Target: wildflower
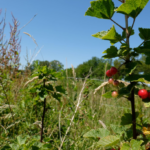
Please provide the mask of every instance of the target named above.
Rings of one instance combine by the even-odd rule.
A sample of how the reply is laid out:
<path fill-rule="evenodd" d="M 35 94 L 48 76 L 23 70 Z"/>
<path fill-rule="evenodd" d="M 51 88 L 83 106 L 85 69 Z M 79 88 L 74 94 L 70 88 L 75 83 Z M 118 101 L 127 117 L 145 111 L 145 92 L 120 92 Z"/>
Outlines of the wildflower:
<path fill-rule="evenodd" d="M 147 128 L 145 127 L 144 126 L 142 131 L 144 135 L 150 135 L 150 127 Z"/>

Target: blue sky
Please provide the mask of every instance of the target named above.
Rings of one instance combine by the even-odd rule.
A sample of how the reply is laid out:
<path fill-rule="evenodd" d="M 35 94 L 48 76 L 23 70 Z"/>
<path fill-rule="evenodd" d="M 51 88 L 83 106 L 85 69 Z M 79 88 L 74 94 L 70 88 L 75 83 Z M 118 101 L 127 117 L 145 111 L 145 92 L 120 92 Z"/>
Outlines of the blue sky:
<path fill-rule="evenodd" d="M 20 61 L 23 66 L 25 66 L 26 62 L 25 58 L 28 50 L 28 56 L 30 59 L 34 51 L 37 52 L 42 47 L 41 51 L 35 59 L 52 61 L 53 60 L 58 60 L 64 64 L 64 68 L 71 67 L 71 63 L 75 67 L 84 62 L 90 59 L 95 56 L 99 58 L 103 56 L 102 52 L 111 46 L 110 45 L 109 41 L 100 40 L 91 36 L 91 35 L 101 31 L 106 31 L 111 28 L 114 23 L 109 20 L 98 19 L 94 17 L 84 16 L 86 11 L 90 5 L 90 0 L 27 0 L 2 0 L 1 5 L 2 10 L 1 19 L 4 15 L 5 10 L 6 8 L 6 30 L 5 28 L 6 39 L 9 39 L 9 31 L 10 33 L 9 25 L 12 21 L 11 12 L 19 20 L 20 24 L 19 28 L 26 24 L 36 13 L 37 15 L 27 26 L 20 31 L 20 37 L 22 37 L 21 45 L 22 47 L 20 57 Z M 145 8 L 137 18 L 134 26 L 135 34 L 131 38 L 131 47 L 135 47 L 139 45 L 142 41 L 138 35 L 138 27 L 150 28 L 150 3 L 149 1 Z M 121 25 L 125 26 L 124 16 L 116 13 L 112 19 Z M 23 32 L 26 32 L 30 34 L 35 38 L 37 43 L 39 47 L 37 47 L 30 37 L 24 34 Z M 116 7 L 122 4 L 117 0 L 113 0 Z M 122 33 L 122 29 L 121 29 L 115 25 L 115 27 L 118 33 Z M 131 25 L 133 20 L 131 17 L 129 20 L 129 25 Z M 115 44 L 118 48 L 120 44 Z"/>

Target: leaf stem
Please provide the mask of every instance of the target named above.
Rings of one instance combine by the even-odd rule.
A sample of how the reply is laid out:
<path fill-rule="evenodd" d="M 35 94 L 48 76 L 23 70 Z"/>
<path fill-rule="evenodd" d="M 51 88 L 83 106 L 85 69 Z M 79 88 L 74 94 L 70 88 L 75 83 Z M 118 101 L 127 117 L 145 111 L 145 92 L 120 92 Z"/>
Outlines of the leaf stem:
<path fill-rule="evenodd" d="M 139 48 L 145 41 L 145 40 L 138 46 Z"/>
<path fill-rule="evenodd" d="M 124 28 L 113 20 L 113 19 L 110 18 L 110 20 L 116 24 L 117 25 L 124 30 L 126 29 Z"/>
<path fill-rule="evenodd" d="M 128 39 L 131 35 L 131 33 L 135 22 L 135 18 L 134 18 L 132 26 L 128 36 Z"/>

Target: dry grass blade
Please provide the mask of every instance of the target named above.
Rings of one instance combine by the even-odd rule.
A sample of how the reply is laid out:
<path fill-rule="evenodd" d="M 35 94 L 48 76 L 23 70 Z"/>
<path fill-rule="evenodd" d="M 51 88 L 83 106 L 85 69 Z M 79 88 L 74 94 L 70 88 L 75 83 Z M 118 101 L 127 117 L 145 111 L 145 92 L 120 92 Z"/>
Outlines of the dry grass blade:
<path fill-rule="evenodd" d="M 38 45 L 36 41 L 33 37 L 34 36 L 32 36 L 28 33 L 26 32 L 22 32 L 32 38 L 33 42 L 37 45 L 38 48 Z"/>
<path fill-rule="evenodd" d="M 9 105 L 5 104 L 6 105 L 0 106 L 0 109 L 9 109 Z M 15 108 L 17 106 L 13 105 L 10 105 L 11 108 Z"/>
<path fill-rule="evenodd" d="M 107 129 L 106 125 L 100 120 L 99 119 L 99 123 L 103 126 L 103 128 Z"/>
<path fill-rule="evenodd" d="M 24 87 L 28 85 L 30 83 L 39 78 L 38 76 L 35 77 L 25 83 Z"/>
<path fill-rule="evenodd" d="M 36 121 L 36 122 L 32 124 L 37 125 L 39 126 L 40 129 L 41 127 L 42 122 L 40 121 Z"/>
<path fill-rule="evenodd" d="M 100 86 L 95 89 L 94 94 L 94 96 L 99 89 L 100 91 L 100 89 L 108 84 L 109 84 L 109 82 L 105 82 L 100 85 Z"/>
<path fill-rule="evenodd" d="M 70 65 L 72 66 L 72 71 L 75 82 L 76 80 L 76 75 L 75 70 L 73 66 L 74 65 Z"/>
<path fill-rule="evenodd" d="M 107 82 L 104 82 L 98 87 L 94 90 L 94 96 L 99 89 L 100 91 L 100 89 L 108 84 L 109 84 L 108 80 Z M 128 86 L 130 83 L 120 80 L 117 81 L 124 83 L 125 86 Z"/>

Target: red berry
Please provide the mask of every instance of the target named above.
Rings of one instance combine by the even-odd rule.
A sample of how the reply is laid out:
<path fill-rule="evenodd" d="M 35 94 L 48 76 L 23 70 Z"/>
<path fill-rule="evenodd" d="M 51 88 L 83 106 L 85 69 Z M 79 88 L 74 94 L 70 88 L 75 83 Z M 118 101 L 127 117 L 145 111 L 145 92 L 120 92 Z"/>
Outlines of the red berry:
<path fill-rule="evenodd" d="M 118 71 L 115 67 L 111 67 L 110 71 L 112 75 L 116 74 Z"/>
<path fill-rule="evenodd" d="M 138 91 L 138 94 L 140 98 L 145 99 L 147 98 L 149 94 L 148 94 L 147 90 L 143 89 L 142 89 Z"/>
<path fill-rule="evenodd" d="M 110 77 L 113 75 L 111 73 L 110 70 L 107 70 L 106 73 L 107 76 Z"/>
<path fill-rule="evenodd" d="M 119 83 L 116 79 L 113 83 L 114 86 L 118 86 L 119 84 Z"/>
<path fill-rule="evenodd" d="M 112 93 L 112 97 L 116 98 L 118 96 L 118 92 L 117 91 L 113 91 Z"/>
<path fill-rule="evenodd" d="M 108 84 L 113 84 L 114 80 L 113 78 L 109 78 L 108 82 L 110 83 Z"/>

